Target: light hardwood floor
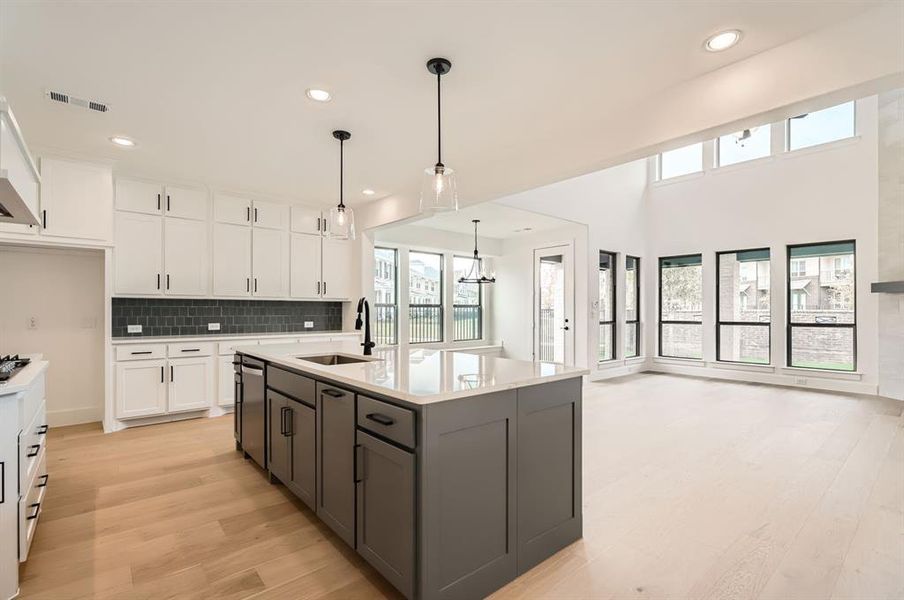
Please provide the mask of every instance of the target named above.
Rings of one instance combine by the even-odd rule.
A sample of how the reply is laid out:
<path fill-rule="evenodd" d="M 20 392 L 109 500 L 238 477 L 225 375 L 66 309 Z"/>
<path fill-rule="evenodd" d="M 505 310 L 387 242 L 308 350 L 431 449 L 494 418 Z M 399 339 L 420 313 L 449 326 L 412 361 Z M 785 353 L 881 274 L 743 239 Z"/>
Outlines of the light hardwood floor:
<path fill-rule="evenodd" d="M 584 538 L 494 594 L 494 600 L 521 598 L 904 599 L 904 403 L 872 398 L 649 374 L 586 386 L 584 405 Z M 346 599 L 395 597 L 392 589 L 281 486 L 273 486 L 233 449 L 231 416 L 133 429 L 104 437 L 97 425 L 52 429 L 49 442 L 50 481 L 46 505 L 29 560 L 22 569 L 22 598 L 323 598 Z"/>

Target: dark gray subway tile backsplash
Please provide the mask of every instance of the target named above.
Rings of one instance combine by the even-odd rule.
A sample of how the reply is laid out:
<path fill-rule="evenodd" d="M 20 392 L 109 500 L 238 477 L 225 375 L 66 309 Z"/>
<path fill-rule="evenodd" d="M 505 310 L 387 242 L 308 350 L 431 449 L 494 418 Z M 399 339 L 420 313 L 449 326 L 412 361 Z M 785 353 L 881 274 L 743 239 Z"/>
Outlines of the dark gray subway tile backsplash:
<path fill-rule="evenodd" d="M 342 302 L 334 302 L 192 299 L 151 298 L 112 298 L 112 337 L 185 336 L 263 333 L 292 333 L 306 331 L 336 331 L 342 329 Z M 142 334 L 127 334 L 127 325 L 142 325 Z M 220 323 L 220 331 L 208 331 L 208 323 Z M 313 321 L 315 327 L 308 329 L 304 328 L 304 321 Z"/>

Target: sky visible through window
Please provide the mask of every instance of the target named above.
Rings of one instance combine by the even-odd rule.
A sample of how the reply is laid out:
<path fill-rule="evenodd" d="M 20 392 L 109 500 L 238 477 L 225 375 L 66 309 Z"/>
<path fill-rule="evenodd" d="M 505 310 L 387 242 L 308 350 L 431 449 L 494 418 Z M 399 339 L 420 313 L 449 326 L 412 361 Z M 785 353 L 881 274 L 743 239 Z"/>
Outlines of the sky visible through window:
<path fill-rule="evenodd" d="M 701 171 L 703 170 L 702 143 L 698 143 L 662 153 L 660 165 L 660 179 L 666 179 Z"/>
<path fill-rule="evenodd" d="M 854 111 L 854 101 L 842 104 L 795 118 L 789 119 L 789 150 L 795 150 L 850 137 L 855 134 Z"/>
<path fill-rule="evenodd" d="M 719 137 L 719 166 L 725 166 L 764 157 L 770 155 L 771 135 L 771 126 L 768 124 Z"/>

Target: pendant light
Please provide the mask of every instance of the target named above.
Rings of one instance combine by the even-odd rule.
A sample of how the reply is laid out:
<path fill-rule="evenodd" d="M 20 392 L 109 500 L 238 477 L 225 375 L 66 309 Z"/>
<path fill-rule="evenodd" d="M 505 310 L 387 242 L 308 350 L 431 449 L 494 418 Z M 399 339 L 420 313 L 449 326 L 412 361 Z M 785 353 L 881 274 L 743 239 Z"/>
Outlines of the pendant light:
<path fill-rule="evenodd" d="M 478 250 L 478 238 L 477 231 L 480 220 L 471 220 L 474 224 L 474 232 L 475 244 L 471 269 L 466 276 L 459 278 L 458 283 L 487 284 L 496 283 L 495 274 L 491 272 L 487 272 L 484 267 L 483 260 L 480 258 Z"/>
<path fill-rule="evenodd" d="M 458 211 L 458 198 L 454 171 L 443 164 L 441 154 L 442 150 L 441 131 L 441 77 L 451 70 L 451 62 L 444 58 L 432 58 L 427 63 L 427 70 L 437 77 L 437 127 L 438 157 L 435 165 L 425 169 L 420 201 L 420 212 Z"/>
<path fill-rule="evenodd" d="M 340 191 L 339 204 L 335 207 L 331 207 L 329 215 L 329 226 L 327 232 L 327 237 L 346 240 L 355 239 L 355 234 L 354 213 L 352 209 L 344 205 L 344 142 L 351 138 L 351 134 L 343 130 L 336 130 L 332 132 L 333 137 L 340 141 Z"/>

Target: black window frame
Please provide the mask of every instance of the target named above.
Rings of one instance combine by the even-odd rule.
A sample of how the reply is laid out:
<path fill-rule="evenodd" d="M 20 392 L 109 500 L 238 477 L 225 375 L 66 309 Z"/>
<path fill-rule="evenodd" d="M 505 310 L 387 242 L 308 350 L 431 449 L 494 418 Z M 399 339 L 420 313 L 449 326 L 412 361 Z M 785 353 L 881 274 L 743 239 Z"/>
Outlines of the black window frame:
<path fill-rule="evenodd" d="M 629 356 L 623 347 L 624 358 L 635 358 L 640 356 L 641 339 L 640 330 L 640 308 L 641 278 L 641 261 L 640 257 L 629 255 L 625 255 L 625 272 L 628 272 L 628 261 L 634 260 L 635 282 L 635 319 L 631 320 L 625 317 L 625 325 L 626 325 L 624 338 L 627 339 L 627 325 L 633 325 L 635 333 L 635 353 Z M 627 302 L 625 307 L 627 310 Z"/>
<path fill-rule="evenodd" d="M 398 248 L 379 246 L 374 246 L 375 254 L 377 250 L 392 251 L 394 256 L 393 263 L 393 275 L 394 289 L 393 296 L 395 303 L 378 303 L 375 298 L 374 306 L 375 312 L 379 313 L 380 308 L 391 308 L 394 315 L 392 336 L 393 342 L 384 345 L 390 345 L 394 346 L 399 344 L 399 252 Z"/>
<path fill-rule="evenodd" d="M 856 240 L 852 239 L 842 240 L 796 244 L 790 244 L 786 246 L 786 352 L 785 363 L 787 368 L 816 370 L 817 371 L 829 371 L 839 373 L 856 373 L 858 365 L 858 351 L 857 328 L 858 324 L 857 259 Z M 851 244 L 853 250 L 852 254 L 854 314 L 853 323 L 792 323 L 791 316 L 792 309 L 791 304 L 791 277 L 790 264 L 792 259 L 791 254 L 793 248 L 802 248 L 820 246 L 834 245 L 836 244 Z M 792 339 L 794 327 L 813 328 L 847 328 L 852 329 L 852 344 L 853 364 L 850 370 L 800 366 L 792 365 Z"/>
<path fill-rule="evenodd" d="M 614 252 L 599 250 L 599 259 L 604 255 L 608 256 L 610 265 L 609 269 L 610 273 L 610 311 L 611 319 L 607 321 L 599 320 L 599 325 L 610 325 L 610 341 L 611 357 L 607 359 L 599 359 L 599 342 L 597 346 L 597 363 L 599 364 L 616 360 L 617 357 L 616 336 L 616 298 L 617 258 L 618 254 Z M 599 278 L 600 270 L 598 261 L 598 270 L 597 274 Z M 600 306 L 597 311 L 597 317 L 599 318 Z M 597 290 L 599 287 L 599 279 L 597 282 Z M 599 300 L 601 305 L 602 299 Z"/>
<path fill-rule="evenodd" d="M 482 340 L 484 335 L 483 324 L 484 310 L 483 312 L 484 288 L 482 284 L 469 284 L 470 285 L 476 285 L 478 289 L 478 305 L 464 304 L 456 304 L 454 293 L 452 303 L 452 322 L 453 326 L 452 337 L 452 342 L 477 341 Z M 457 339 L 455 332 L 455 308 L 469 308 L 477 306 L 478 322 L 478 336 L 475 338 L 467 338 Z M 452 254 L 452 271 L 454 280 L 455 266 L 455 258 L 473 261 L 473 257 Z M 452 282 L 453 286 L 460 284 L 457 280 Z"/>
<path fill-rule="evenodd" d="M 408 310 L 409 338 L 408 343 L 411 345 L 445 343 L 444 311 L 445 289 L 445 254 L 440 252 L 433 252 L 418 250 L 408 250 Z M 440 257 L 439 264 L 439 296 L 440 302 L 437 304 L 413 304 L 411 301 L 411 254 L 431 255 Z M 431 340 L 427 340 L 415 342 L 411 340 L 411 307 L 430 307 L 439 309 L 439 339 Z"/>
<path fill-rule="evenodd" d="M 700 259 L 701 271 L 701 305 L 705 298 L 705 294 L 702 288 L 702 271 L 703 257 L 702 253 L 690 253 L 678 255 L 664 256 L 658 258 L 658 334 L 657 355 L 662 358 L 667 358 L 680 360 L 699 361 L 703 361 L 703 347 L 701 347 L 701 358 L 674 356 L 663 354 L 662 345 L 662 337 L 663 325 L 699 325 L 701 328 L 701 341 L 702 339 L 703 329 L 702 306 L 701 307 L 701 320 L 672 320 L 664 321 L 662 317 L 663 308 L 662 299 L 662 276 L 663 262 L 670 260 L 698 257 Z"/>
<path fill-rule="evenodd" d="M 772 339 L 772 324 L 771 320 L 772 300 L 772 287 L 771 248 L 758 248 L 739 250 L 722 251 L 716 252 L 716 280 L 715 291 L 716 313 L 716 358 L 717 362 L 748 365 L 761 365 L 762 363 L 721 359 L 721 326 L 764 326 L 768 328 L 768 361 L 766 365 L 772 365 L 771 343 Z M 767 252 L 767 260 L 770 264 L 769 283 L 769 292 L 770 320 L 767 322 L 721 321 L 721 304 L 720 287 L 721 271 L 720 263 L 722 255 L 746 253 L 750 252 Z"/>

